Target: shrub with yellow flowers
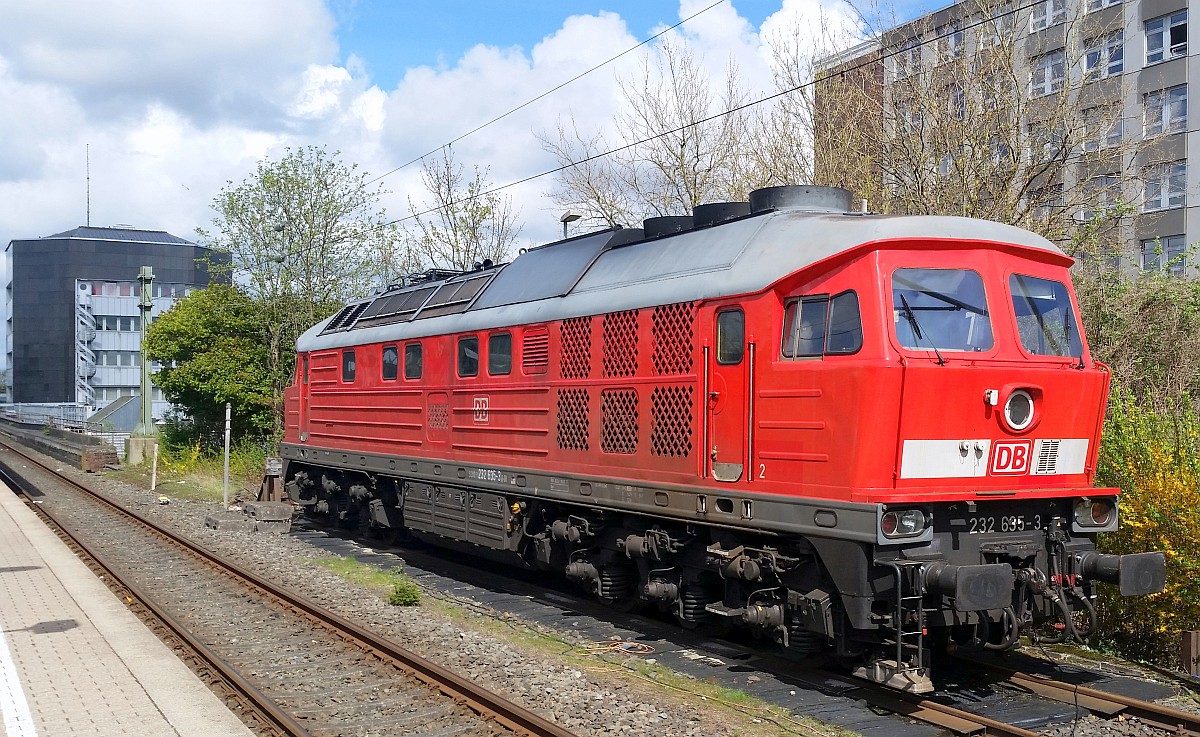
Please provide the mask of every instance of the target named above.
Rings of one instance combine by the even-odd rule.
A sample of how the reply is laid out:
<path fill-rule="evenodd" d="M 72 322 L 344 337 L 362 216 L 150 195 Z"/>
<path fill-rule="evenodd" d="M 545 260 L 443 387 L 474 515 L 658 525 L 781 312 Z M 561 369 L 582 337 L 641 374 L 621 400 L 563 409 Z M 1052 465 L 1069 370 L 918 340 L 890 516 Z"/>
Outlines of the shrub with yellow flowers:
<path fill-rule="evenodd" d="M 1162 593 L 1141 597 L 1121 597 L 1115 587 L 1102 586 L 1099 609 L 1103 639 L 1097 645 L 1127 656 L 1169 664 L 1177 652 L 1181 631 L 1200 629 L 1200 424 L 1191 399 L 1185 395 L 1165 404 L 1160 395 L 1152 406 L 1149 398 L 1139 401 L 1127 391 L 1115 390 L 1111 395 L 1097 471 L 1097 485 L 1120 487 L 1120 530 L 1100 536 L 1099 547 L 1103 552 L 1123 554 L 1158 550 L 1165 552 L 1167 568 L 1166 585 Z"/>

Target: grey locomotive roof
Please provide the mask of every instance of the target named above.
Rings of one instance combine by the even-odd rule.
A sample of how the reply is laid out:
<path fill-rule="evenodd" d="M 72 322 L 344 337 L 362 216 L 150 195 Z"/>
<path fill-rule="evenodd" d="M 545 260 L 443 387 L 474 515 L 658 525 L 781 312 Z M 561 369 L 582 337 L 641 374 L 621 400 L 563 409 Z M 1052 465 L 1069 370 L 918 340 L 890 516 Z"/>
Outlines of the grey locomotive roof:
<path fill-rule="evenodd" d="M 1062 251 L 1042 237 L 1025 230 L 995 222 L 948 216 L 890 216 L 820 213 L 792 210 L 777 210 L 659 238 L 612 246 L 638 231 L 608 231 L 532 249 L 502 268 L 469 308 L 456 314 L 321 334 L 328 319 L 302 334 L 296 347 L 302 351 L 539 322 L 725 296 L 760 292 L 789 274 L 854 247 L 873 241 L 919 237 L 992 241 L 1015 244 L 1062 255 Z"/>

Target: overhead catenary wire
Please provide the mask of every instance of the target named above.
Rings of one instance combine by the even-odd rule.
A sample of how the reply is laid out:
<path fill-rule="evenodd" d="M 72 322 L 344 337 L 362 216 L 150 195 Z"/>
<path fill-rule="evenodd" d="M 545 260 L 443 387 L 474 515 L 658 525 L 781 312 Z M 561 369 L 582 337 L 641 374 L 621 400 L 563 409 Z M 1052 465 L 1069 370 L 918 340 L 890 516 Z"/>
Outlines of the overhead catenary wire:
<path fill-rule="evenodd" d="M 717 6 L 727 2 L 727 0 L 717 0 L 689 16 L 600 63 L 544 92 L 439 146 L 394 168 L 364 183 L 365 186 L 375 183 L 401 170 L 486 128 L 573 83 L 599 69 L 672 31 Z"/>
<path fill-rule="evenodd" d="M 547 170 L 421 211 L 383 223 L 375 228 L 388 227 L 507 190 L 535 180 L 601 159 L 748 109 L 856 71 L 910 51 L 913 46 L 904 46 L 881 51 L 878 57 L 861 61 L 786 89 L 778 91 L 755 100 L 680 126 Z M 935 35 L 918 43 L 915 47 L 924 47 L 954 35 L 1032 9 L 1046 0 L 1032 0 L 1025 4 L 1015 6 L 1004 12 L 962 25 Z"/>

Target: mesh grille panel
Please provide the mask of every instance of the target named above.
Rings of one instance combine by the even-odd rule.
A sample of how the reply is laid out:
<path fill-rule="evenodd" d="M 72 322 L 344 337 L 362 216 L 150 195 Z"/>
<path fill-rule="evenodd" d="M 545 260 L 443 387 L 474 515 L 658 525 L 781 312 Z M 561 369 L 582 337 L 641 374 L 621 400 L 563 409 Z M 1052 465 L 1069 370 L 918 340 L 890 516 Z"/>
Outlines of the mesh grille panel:
<path fill-rule="evenodd" d="M 560 325 L 560 373 L 563 378 L 571 379 L 586 378 L 590 372 L 591 324 L 591 317 L 580 317 L 564 320 Z"/>
<path fill-rule="evenodd" d="M 651 451 L 654 456 L 687 457 L 692 451 L 693 405 L 693 387 L 678 387 L 656 387 L 652 393 Z"/>
<path fill-rule="evenodd" d="M 637 323 L 638 311 L 632 310 L 606 314 L 603 319 L 603 371 L 605 377 L 631 377 L 637 372 L 637 350 L 638 342 Z"/>
<path fill-rule="evenodd" d="M 601 448 L 604 453 L 625 454 L 632 454 L 636 452 L 638 440 L 638 399 L 636 390 L 632 389 L 603 390 L 601 397 L 602 406 Z"/>
<path fill-rule="evenodd" d="M 693 346 L 694 337 L 694 318 L 693 303 L 688 302 L 661 306 L 654 308 L 652 330 L 654 343 L 653 356 L 653 363 L 656 374 L 666 375 L 689 374 L 693 368 L 694 354 Z"/>
<path fill-rule="evenodd" d="M 559 449 L 587 451 L 589 447 L 588 439 L 589 429 L 589 404 L 588 389 L 558 389 L 557 439 Z"/>
<path fill-rule="evenodd" d="M 432 429 L 445 430 L 449 429 L 449 407 L 445 404 L 430 404 L 428 412 L 428 426 Z"/>

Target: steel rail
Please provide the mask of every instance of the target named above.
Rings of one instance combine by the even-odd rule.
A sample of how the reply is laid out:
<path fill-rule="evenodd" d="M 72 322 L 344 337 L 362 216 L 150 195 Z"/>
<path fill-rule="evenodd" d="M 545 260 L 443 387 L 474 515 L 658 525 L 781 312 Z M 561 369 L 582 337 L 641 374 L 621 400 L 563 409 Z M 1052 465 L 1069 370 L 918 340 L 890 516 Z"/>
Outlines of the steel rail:
<path fill-rule="evenodd" d="M 5 468 L 0 467 L 0 480 L 27 500 L 27 505 L 43 520 L 49 522 L 52 528 L 68 545 L 81 553 L 110 578 L 110 584 L 122 588 L 154 619 L 207 665 L 214 669 L 226 686 L 245 701 L 264 724 L 289 737 L 311 737 L 310 733 L 277 704 L 241 676 L 237 671 L 202 642 L 195 638 L 186 627 L 163 609 L 136 584 L 130 581 L 102 555 L 78 537 L 48 510 L 35 502 L 28 489 L 15 481 Z"/>
<path fill-rule="evenodd" d="M 317 604 L 243 569 L 233 562 L 197 544 L 158 525 L 134 511 L 127 509 L 92 490 L 58 473 L 50 467 L 6 442 L 0 442 L 0 446 L 8 449 L 64 482 L 176 544 L 229 575 L 265 593 L 370 651 L 395 664 L 428 685 L 487 719 L 494 721 L 516 733 L 530 737 L 577 737 L 573 733 L 529 710 L 397 645 L 323 608 Z"/>

